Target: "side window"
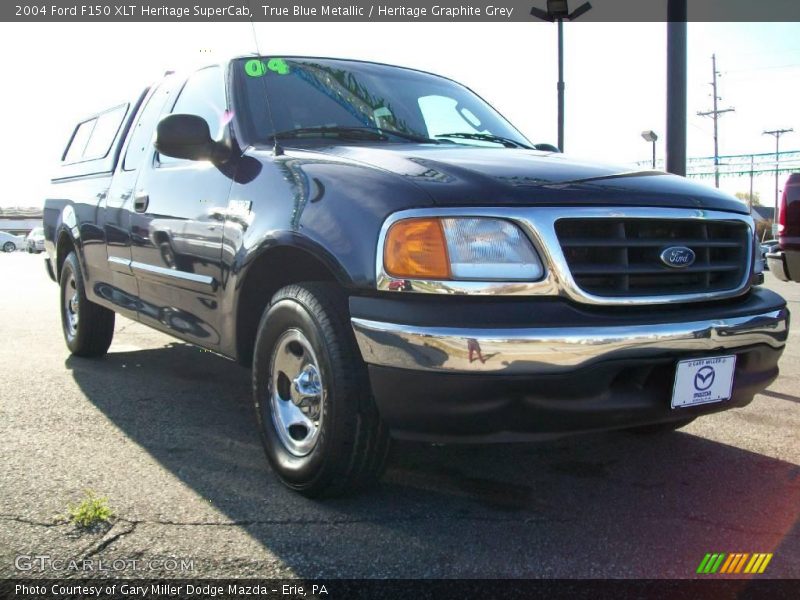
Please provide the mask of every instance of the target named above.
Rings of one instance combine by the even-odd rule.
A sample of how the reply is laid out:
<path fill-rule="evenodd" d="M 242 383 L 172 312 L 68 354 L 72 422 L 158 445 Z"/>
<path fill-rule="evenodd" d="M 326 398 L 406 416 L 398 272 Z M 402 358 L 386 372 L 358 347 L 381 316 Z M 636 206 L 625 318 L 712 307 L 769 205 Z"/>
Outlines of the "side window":
<path fill-rule="evenodd" d="M 174 114 L 190 114 L 199 116 L 205 119 L 209 126 L 210 135 L 214 139 L 220 139 L 227 121 L 223 118 L 226 110 L 224 81 L 222 71 L 219 67 L 209 67 L 196 72 L 190 76 L 180 92 L 175 104 L 170 112 Z M 159 160 L 162 164 L 178 162 L 180 159 L 163 156 L 159 156 Z"/>
<path fill-rule="evenodd" d="M 109 152 L 129 107 L 128 103 L 106 111 L 78 125 L 63 158 L 64 163 L 74 163 L 105 158 Z"/>
<path fill-rule="evenodd" d="M 67 148 L 63 158 L 63 162 L 68 163 L 73 163 L 82 160 L 83 154 L 96 123 L 97 119 L 93 119 L 80 123 L 77 127 Z"/>
<path fill-rule="evenodd" d="M 109 110 L 99 115 L 84 153 L 84 160 L 104 158 L 108 155 L 113 142 L 116 137 L 124 118 L 128 111 L 129 105 L 125 104 Z"/>
<path fill-rule="evenodd" d="M 170 93 L 170 86 L 163 82 L 150 96 L 145 105 L 140 111 L 136 124 L 131 130 L 127 149 L 123 162 L 123 170 L 130 171 L 138 169 L 146 155 L 152 157 L 155 127 Z"/>

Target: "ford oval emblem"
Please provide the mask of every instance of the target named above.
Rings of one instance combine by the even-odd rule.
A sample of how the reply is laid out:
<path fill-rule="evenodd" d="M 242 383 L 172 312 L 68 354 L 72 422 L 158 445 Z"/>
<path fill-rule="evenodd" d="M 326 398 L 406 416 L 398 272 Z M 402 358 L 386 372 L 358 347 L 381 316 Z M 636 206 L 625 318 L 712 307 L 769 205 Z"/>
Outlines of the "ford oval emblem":
<path fill-rule="evenodd" d="M 689 248 L 684 246 L 673 246 L 665 248 L 661 253 L 660 256 L 661 261 L 667 266 L 673 268 L 684 268 L 688 267 L 694 263 L 696 259 L 695 252 Z"/>

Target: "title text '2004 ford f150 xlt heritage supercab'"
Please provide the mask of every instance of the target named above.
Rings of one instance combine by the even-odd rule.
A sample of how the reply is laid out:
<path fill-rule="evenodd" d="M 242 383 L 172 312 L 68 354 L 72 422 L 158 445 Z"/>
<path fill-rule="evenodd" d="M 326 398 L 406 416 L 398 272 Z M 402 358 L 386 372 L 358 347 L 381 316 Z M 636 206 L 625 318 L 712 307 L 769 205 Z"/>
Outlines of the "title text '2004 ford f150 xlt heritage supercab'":
<path fill-rule="evenodd" d="M 254 405 L 265 450 L 275 473 L 290 487 L 308 495 L 333 494 L 361 487 L 381 474 L 391 436 L 430 441 L 504 441 L 611 428 L 672 429 L 702 415 L 745 405 L 775 379 L 790 323 L 784 299 L 761 286 L 752 221 L 744 202 L 670 174 L 626 170 L 576 161 L 537 148 L 482 99 L 460 84 L 425 72 L 365 62 L 312 58 L 242 57 L 183 76 L 168 75 L 133 100 L 84 120 L 76 126 L 44 207 L 49 271 L 59 284 L 63 332 L 72 354 L 102 356 L 111 343 L 116 312 L 252 367 Z"/>

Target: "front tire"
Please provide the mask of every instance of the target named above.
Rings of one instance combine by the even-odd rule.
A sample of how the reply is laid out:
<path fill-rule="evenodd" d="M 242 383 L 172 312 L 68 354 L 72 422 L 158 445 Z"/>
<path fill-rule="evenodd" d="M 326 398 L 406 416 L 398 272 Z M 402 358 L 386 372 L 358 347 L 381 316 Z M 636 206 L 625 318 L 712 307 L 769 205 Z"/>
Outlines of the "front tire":
<path fill-rule="evenodd" d="M 383 472 L 389 447 L 389 434 L 379 416 L 371 396 L 366 368 L 360 357 L 347 317 L 346 298 L 336 286 L 328 283 L 306 283 L 285 287 L 276 293 L 260 321 L 253 360 L 253 394 L 257 420 L 265 452 L 274 472 L 286 486 L 309 497 L 336 496 L 359 490 L 378 479 Z"/>
<path fill-rule="evenodd" d="M 115 316 L 114 312 L 88 300 L 78 259 L 75 253 L 71 252 L 66 258 L 62 267 L 60 281 L 60 308 L 62 323 L 62 328 L 67 346 L 72 354 L 83 357 L 96 357 L 105 355 L 113 339 Z"/>

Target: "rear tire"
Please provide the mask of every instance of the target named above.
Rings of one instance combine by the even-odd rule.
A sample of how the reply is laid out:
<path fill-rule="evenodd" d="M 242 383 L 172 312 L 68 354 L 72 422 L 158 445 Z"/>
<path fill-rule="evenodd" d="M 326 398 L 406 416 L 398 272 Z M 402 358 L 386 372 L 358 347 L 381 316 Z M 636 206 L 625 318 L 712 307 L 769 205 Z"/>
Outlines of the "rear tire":
<path fill-rule="evenodd" d="M 286 286 L 274 295 L 259 324 L 253 360 L 253 394 L 256 416 L 265 452 L 274 472 L 287 487 L 309 497 L 334 496 L 355 492 L 376 481 L 383 472 L 390 443 L 388 430 L 381 420 L 371 395 L 366 367 L 361 359 L 349 322 L 346 298 L 335 285 L 317 282 Z"/>
<path fill-rule="evenodd" d="M 669 433 L 680 429 L 688 425 L 694 421 L 696 417 L 692 417 L 679 420 L 630 428 L 625 431 L 640 435 L 653 435 Z"/>
<path fill-rule="evenodd" d="M 60 281 L 60 308 L 63 332 L 67 346 L 72 354 L 83 357 L 96 357 L 105 355 L 113 339 L 115 318 L 114 312 L 88 300 L 78 259 L 74 252 L 70 252 L 62 267 Z"/>
<path fill-rule="evenodd" d="M 10 253 L 15 251 L 16 249 L 16 245 L 12 242 L 9 241 L 3 244 L 3 251 L 7 253 Z"/>

